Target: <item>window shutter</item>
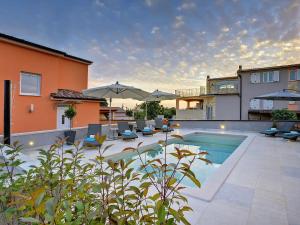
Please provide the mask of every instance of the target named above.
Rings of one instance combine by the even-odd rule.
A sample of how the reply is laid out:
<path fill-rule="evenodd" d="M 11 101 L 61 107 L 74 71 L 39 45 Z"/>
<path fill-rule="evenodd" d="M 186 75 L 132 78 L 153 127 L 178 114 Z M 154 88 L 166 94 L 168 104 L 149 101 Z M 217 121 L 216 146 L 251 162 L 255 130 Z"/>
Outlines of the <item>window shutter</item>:
<path fill-rule="evenodd" d="M 260 107 L 259 108 L 260 102 L 260 100 L 258 99 L 251 99 L 250 102 L 250 108 L 253 109 L 259 109 Z"/>
<path fill-rule="evenodd" d="M 274 81 L 279 82 L 279 71 L 274 71 L 274 79 L 273 77 Z"/>

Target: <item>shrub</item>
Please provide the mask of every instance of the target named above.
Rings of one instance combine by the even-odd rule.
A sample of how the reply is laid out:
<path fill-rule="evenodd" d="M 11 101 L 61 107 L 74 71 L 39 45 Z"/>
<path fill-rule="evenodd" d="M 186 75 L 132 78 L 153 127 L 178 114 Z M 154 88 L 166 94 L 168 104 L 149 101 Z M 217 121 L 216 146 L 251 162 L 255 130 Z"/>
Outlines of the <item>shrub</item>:
<path fill-rule="evenodd" d="M 59 141 L 51 146 L 48 150 L 40 150 L 38 159 L 40 164 L 32 167 L 29 171 L 16 171 L 16 168 L 22 165 L 22 161 L 18 160 L 21 149 L 16 143 L 7 150 L 0 146 L 0 153 L 4 160 L 0 164 L 0 217 L 4 224 L 108 224 L 123 225 L 127 224 L 148 225 L 189 224 L 185 216 L 186 212 L 191 210 L 187 203 L 187 199 L 181 194 L 183 187 L 180 182 L 185 178 L 189 178 L 196 186 L 200 187 L 200 183 L 191 169 L 192 164 L 197 160 L 202 160 L 209 164 L 211 162 L 203 157 L 207 152 L 194 153 L 188 150 L 175 148 L 171 153 L 166 153 L 167 133 L 166 139 L 158 142 L 164 151 L 164 157 L 160 159 L 145 160 L 140 149 L 141 143 L 135 148 L 125 148 L 123 151 L 136 153 L 141 164 L 140 170 L 136 171 L 130 166 L 135 160 L 107 160 L 103 155 L 112 145 L 97 148 L 98 153 L 92 163 L 84 161 L 83 149 L 79 147 L 78 143 L 74 145 L 73 149 L 63 149 L 64 140 Z M 168 163 L 168 156 L 176 157 L 177 163 Z M 103 143 L 106 136 L 95 136 L 98 142 Z M 175 139 L 183 137 L 174 135 Z"/>
<path fill-rule="evenodd" d="M 297 116 L 295 112 L 290 111 L 286 109 L 277 109 L 279 110 L 274 110 L 272 113 L 272 120 L 276 121 L 279 120 L 297 120 Z"/>

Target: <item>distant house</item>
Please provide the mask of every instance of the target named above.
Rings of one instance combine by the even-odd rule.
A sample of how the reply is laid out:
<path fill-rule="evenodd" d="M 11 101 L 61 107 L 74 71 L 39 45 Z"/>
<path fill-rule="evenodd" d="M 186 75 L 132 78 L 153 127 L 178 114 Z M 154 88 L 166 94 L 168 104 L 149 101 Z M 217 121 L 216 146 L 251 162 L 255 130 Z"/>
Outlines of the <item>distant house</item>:
<path fill-rule="evenodd" d="M 113 120 L 132 120 L 133 118 L 126 115 L 126 111 L 123 108 L 119 107 L 111 107 L 112 119 Z M 108 107 L 104 107 L 102 106 L 99 111 L 100 115 L 100 122 L 107 121 L 109 120 L 109 116 L 110 108 Z"/>
<path fill-rule="evenodd" d="M 257 96 L 286 89 L 300 91 L 300 64 L 293 64 L 291 65 L 286 65 L 270 67 L 256 68 L 248 69 L 244 69 L 240 66 L 239 70 L 237 72 L 241 80 L 241 104 L 240 108 L 241 112 L 241 119 L 245 120 L 248 119 L 253 120 L 270 119 L 272 110 L 286 108 L 299 114 L 300 114 L 300 102 L 288 101 L 281 101 L 263 100 L 253 99 Z"/>
<path fill-rule="evenodd" d="M 81 91 L 87 88 L 88 84 L 88 67 L 92 62 L 88 60 L 73 56 L 61 51 L 3 34 L 0 34 L 0 75 L 1 87 L 3 87 L 3 80 L 12 80 L 12 119 L 11 128 L 13 133 L 23 133 L 30 132 L 69 129 L 70 121 L 64 115 L 65 109 L 70 105 L 74 105 L 77 111 L 77 115 L 74 120 L 73 127 L 84 127 L 91 123 L 98 123 L 99 119 L 99 99 L 83 95 Z M 3 110 L 0 110 L 0 135 L 3 134 Z M 3 106 L 3 91 L 0 91 L 0 105 Z"/>
<path fill-rule="evenodd" d="M 239 115 L 238 107 L 239 101 L 239 86 L 238 77 L 211 78 L 207 75 L 206 86 L 201 87 L 198 89 L 190 89 L 176 90 L 176 94 L 181 97 L 176 98 L 176 119 L 199 120 L 231 120 L 238 119 Z M 180 102 L 186 102 L 186 107 L 180 108 Z"/>
<path fill-rule="evenodd" d="M 300 116 L 300 102 L 290 101 L 283 101 L 261 100 L 255 99 L 257 96 L 287 89 L 300 91 L 300 64 L 293 64 L 287 65 L 249 69 L 244 69 L 240 66 L 237 72 L 237 76 L 229 77 L 213 78 L 207 77 L 206 86 L 194 89 L 186 89 L 176 90 L 176 94 L 179 96 L 176 100 L 176 119 L 191 120 L 258 120 L 271 119 L 272 110 L 285 108 L 295 112 Z M 185 107 L 180 105 L 181 102 L 186 102 Z"/>

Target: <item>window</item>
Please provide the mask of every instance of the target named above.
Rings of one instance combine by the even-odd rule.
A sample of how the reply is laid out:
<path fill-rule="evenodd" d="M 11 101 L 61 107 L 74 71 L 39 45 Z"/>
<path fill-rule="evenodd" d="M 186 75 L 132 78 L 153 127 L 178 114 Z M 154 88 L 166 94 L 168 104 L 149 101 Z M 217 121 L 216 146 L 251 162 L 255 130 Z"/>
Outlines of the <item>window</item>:
<path fill-rule="evenodd" d="M 297 77 L 296 78 L 297 73 L 296 72 L 298 71 L 294 70 L 290 70 L 289 80 L 291 81 L 295 81 Z"/>
<path fill-rule="evenodd" d="M 272 71 L 271 70 L 268 74 L 268 82 L 274 82 L 275 81 L 274 78 L 274 72 Z"/>
<path fill-rule="evenodd" d="M 40 89 L 41 85 L 40 84 L 41 80 L 41 76 L 37 74 L 34 74 L 25 72 L 21 72 L 20 77 L 20 94 L 23 95 L 40 96 Z"/>
<path fill-rule="evenodd" d="M 219 89 L 233 89 L 236 87 L 232 84 L 222 84 L 224 85 L 221 85 L 220 84 Z"/>
<path fill-rule="evenodd" d="M 271 71 L 267 72 L 257 73 L 252 73 L 250 79 L 251 83 L 268 83 L 279 82 L 279 71 Z M 300 73 L 299 76 L 300 78 Z"/>
<path fill-rule="evenodd" d="M 269 73 L 267 72 L 263 72 L 263 83 L 265 83 L 269 82 Z"/>
<path fill-rule="evenodd" d="M 295 70 L 290 70 L 289 76 L 289 80 L 292 81 L 300 80 L 300 69 L 293 69 Z"/>

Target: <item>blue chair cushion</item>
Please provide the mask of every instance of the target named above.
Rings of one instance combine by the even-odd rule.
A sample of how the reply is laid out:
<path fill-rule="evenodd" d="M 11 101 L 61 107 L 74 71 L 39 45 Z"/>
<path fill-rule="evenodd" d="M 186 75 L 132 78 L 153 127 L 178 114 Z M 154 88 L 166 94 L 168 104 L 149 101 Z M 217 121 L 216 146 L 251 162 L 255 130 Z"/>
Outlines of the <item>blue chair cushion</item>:
<path fill-rule="evenodd" d="M 97 140 L 95 138 L 87 137 L 84 139 L 86 142 L 92 142 Z"/>
<path fill-rule="evenodd" d="M 142 130 L 145 132 L 151 132 L 152 130 L 148 127 L 146 127 Z"/>
<path fill-rule="evenodd" d="M 132 134 L 132 132 L 126 132 L 126 131 L 122 133 L 122 135 L 127 136 L 131 136 Z"/>

